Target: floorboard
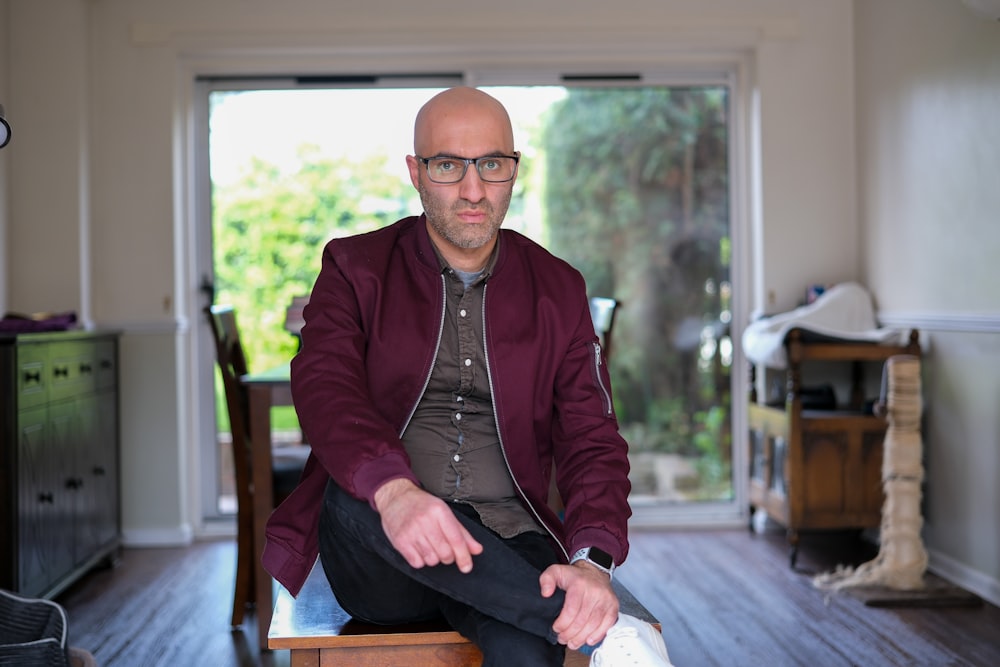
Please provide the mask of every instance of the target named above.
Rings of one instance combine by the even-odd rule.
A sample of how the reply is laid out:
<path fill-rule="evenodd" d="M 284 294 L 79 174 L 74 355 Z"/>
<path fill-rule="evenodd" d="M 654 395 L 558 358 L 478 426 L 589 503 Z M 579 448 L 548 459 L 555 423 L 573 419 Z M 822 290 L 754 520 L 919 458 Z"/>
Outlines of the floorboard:
<path fill-rule="evenodd" d="M 873 556 L 872 548 L 850 534 L 804 536 L 795 571 L 789 568 L 787 546 L 780 530 L 756 534 L 746 530 L 634 532 L 630 557 L 617 576 L 661 622 L 671 658 L 678 667 L 789 666 L 827 667 L 951 665 L 993 667 L 1000 664 L 1000 608 L 986 603 L 970 607 L 871 608 L 852 595 L 822 592 L 812 586 L 812 576 L 830 570 L 839 563 L 857 565 Z M 199 542 L 187 548 L 126 549 L 116 567 L 94 571 L 58 599 L 68 611 L 71 644 L 91 650 L 101 667 L 144 667 L 204 665 L 215 667 L 287 667 L 287 651 L 258 652 L 252 615 L 235 631 L 229 625 L 236 545 L 230 540 Z"/>

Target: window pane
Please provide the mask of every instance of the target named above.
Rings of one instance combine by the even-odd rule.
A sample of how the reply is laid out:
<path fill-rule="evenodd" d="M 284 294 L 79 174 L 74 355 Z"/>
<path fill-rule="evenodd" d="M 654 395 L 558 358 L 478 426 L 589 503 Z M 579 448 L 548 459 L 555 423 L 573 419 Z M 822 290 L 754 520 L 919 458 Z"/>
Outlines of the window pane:
<path fill-rule="evenodd" d="M 485 89 L 506 104 L 515 127 L 515 147 L 523 153 L 506 227 L 522 232 L 577 266 L 585 275 L 591 295 L 617 299 L 609 364 L 619 419 L 632 454 L 633 504 L 732 500 L 732 440 L 730 430 L 731 305 L 730 266 L 729 100 L 727 87 L 504 87 Z M 313 90 L 218 91 L 210 94 L 210 160 L 213 185 L 213 237 L 217 300 L 235 304 L 240 312 L 252 368 L 266 369 L 290 358 L 296 345 L 283 326 L 285 310 L 294 296 L 308 293 L 318 269 L 318 253 L 328 238 L 377 228 L 421 209 L 406 172 L 404 156 L 412 151 L 412 120 L 419 106 L 437 91 L 428 89 Z M 295 434 L 294 412 L 284 419 L 276 415 L 276 428 Z M 261 118 L 283 120 L 270 123 L 262 137 Z"/>

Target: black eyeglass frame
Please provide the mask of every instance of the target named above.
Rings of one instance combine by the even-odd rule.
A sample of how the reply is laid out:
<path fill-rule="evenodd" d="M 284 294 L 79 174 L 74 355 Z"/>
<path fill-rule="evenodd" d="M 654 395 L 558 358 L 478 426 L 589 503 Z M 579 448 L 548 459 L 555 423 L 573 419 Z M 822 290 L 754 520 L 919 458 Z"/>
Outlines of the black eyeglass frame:
<path fill-rule="evenodd" d="M 424 164 L 428 178 L 432 183 L 451 185 L 459 183 L 465 178 L 469 164 L 475 164 L 477 174 L 484 183 L 503 183 L 510 182 L 516 175 L 521 155 L 516 150 L 514 155 L 499 154 L 489 155 L 473 158 L 468 158 L 450 155 L 439 155 L 428 157 L 414 155 L 415 159 Z M 484 177 L 479 165 L 480 161 L 499 158 L 513 159 L 515 165 L 510 177 L 502 180 L 491 180 Z M 463 170 L 458 178 L 453 181 L 437 181 L 430 174 L 429 161 L 441 159 L 450 160 L 463 163 Z"/>

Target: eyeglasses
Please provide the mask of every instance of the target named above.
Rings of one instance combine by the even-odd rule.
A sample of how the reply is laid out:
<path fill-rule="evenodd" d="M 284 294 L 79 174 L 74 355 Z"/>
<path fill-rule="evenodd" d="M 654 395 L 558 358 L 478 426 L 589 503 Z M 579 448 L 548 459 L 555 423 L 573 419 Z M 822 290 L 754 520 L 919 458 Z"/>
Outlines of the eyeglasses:
<path fill-rule="evenodd" d="M 443 184 L 452 184 L 460 182 L 464 178 L 469 164 L 474 164 L 480 177 L 484 182 L 495 183 L 507 182 L 513 179 L 520 156 L 495 155 L 476 158 L 466 158 L 451 156 L 440 156 L 427 158 L 419 156 L 414 156 L 426 166 L 428 177 L 433 182 Z"/>

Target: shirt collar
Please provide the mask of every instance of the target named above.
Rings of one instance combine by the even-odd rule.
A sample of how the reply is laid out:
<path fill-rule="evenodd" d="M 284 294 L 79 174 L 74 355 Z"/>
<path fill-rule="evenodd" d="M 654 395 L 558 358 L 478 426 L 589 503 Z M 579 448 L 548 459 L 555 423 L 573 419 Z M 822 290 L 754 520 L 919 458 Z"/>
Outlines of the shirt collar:
<path fill-rule="evenodd" d="M 495 267 L 499 253 L 500 237 L 498 232 L 497 241 L 494 246 L 481 274 L 480 279 L 484 280 L 490 276 Z M 438 260 L 441 271 L 443 273 L 451 269 L 451 268 L 438 249 L 432 241 L 431 245 Z"/>

